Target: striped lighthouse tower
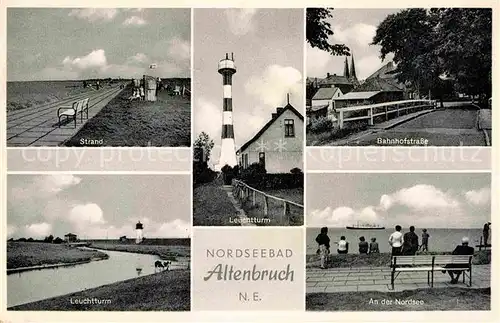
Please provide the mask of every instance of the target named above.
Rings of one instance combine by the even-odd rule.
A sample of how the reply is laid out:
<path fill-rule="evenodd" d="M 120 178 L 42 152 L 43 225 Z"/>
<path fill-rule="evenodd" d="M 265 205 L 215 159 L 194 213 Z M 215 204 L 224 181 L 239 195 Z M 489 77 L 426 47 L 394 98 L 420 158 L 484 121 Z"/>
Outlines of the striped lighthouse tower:
<path fill-rule="evenodd" d="M 233 167 L 237 164 L 235 148 L 233 123 L 232 112 L 232 75 L 237 72 L 235 67 L 233 53 L 231 53 L 231 59 L 227 52 L 225 58 L 225 59 L 220 60 L 218 64 L 218 71 L 223 77 L 223 109 L 222 132 L 221 139 L 222 137 L 221 149 L 218 167 L 216 168 L 219 170 L 226 165 Z"/>

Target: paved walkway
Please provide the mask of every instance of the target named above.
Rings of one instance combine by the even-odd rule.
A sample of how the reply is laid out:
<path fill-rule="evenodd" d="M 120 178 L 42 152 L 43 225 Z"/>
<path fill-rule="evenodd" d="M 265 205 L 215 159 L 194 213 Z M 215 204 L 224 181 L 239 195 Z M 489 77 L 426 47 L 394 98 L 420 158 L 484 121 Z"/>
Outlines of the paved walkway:
<path fill-rule="evenodd" d="M 112 88 L 103 89 L 99 91 L 81 94 L 52 103 L 10 112 L 7 115 L 7 147 L 13 147 L 40 146 L 58 146 L 66 140 L 73 136 L 93 117 L 124 89 L 117 86 Z M 82 123 L 80 116 L 77 116 L 77 125 L 75 129 L 73 122 L 64 123 L 64 117 L 59 128 L 58 123 L 57 110 L 62 106 L 71 105 L 74 101 L 83 99 L 87 97 L 90 98 L 89 102 L 88 119 L 84 117 Z"/>
<path fill-rule="evenodd" d="M 394 290 L 389 289 L 391 276 L 390 268 L 386 267 L 361 267 L 359 268 L 340 268 L 330 269 L 308 268 L 306 274 L 306 293 L 313 293 L 355 292 L 360 291 L 378 291 L 385 292 L 409 290 L 421 288 L 430 288 L 427 283 L 427 272 L 401 272 L 395 281 L 395 286 Z M 490 287 L 491 273 L 491 269 L 490 265 L 476 265 L 472 267 L 472 288 L 485 288 Z M 455 287 L 466 287 L 461 278 L 458 284 L 451 285 L 449 274 L 438 271 L 434 273 L 434 288 Z"/>
<path fill-rule="evenodd" d="M 231 202 L 237 211 L 238 216 L 241 222 L 241 226 L 255 226 L 255 224 L 250 222 L 245 212 L 241 207 L 237 200 L 235 198 L 233 194 L 233 189 L 232 185 L 223 185 L 223 189 L 227 194 Z"/>

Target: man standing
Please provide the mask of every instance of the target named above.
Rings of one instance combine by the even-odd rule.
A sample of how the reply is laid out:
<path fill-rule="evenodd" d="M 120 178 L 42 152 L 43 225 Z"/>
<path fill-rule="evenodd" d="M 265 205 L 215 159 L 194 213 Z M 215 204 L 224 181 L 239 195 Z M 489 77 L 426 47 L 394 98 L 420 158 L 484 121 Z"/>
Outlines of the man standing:
<path fill-rule="evenodd" d="M 316 238 L 316 242 L 318 243 L 318 249 L 320 257 L 320 266 L 322 269 L 326 269 L 326 262 L 328 255 L 330 252 L 330 239 L 328 236 L 328 228 L 326 227 L 322 227 L 320 233 Z"/>
<path fill-rule="evenodd" d="M 488 244 L 489 236 L 489 232 L 491 223 L 489 222 L 485 224 L 484 223 L 483 232 L 483 238 L 484 244 L 483 242 L 485 249 Z"/>
<path fill-rule="evenodd" d="M 428 251 L 428 240 L 430 236 L 427 231 L 427 229 L 423 229 L 422 232 L 422 251 Z"/>
<path fill-rule="evenodd" d="M 395 229 L 396 231 L 390 235 L 389 239 L 389 243 L 392 248 L 392 256 L 397 256 L 401 255 L 401 250 L 404 240 L 402 232 L 401 234 L 401 229 L 402 229 L 400 225 L 396 225 Z"/>
<path fill-rule="evenodd" d="M 410 226 L 410 231 L 404 234 L 403 240 L 404 240 L 403 250 L 403 254 L 406 255 L 415 255 L 418 249 L 419 244 L 418 241 L 418 235 L 413 231 L 415 231 L 415 227 L 414 226 Z"/>

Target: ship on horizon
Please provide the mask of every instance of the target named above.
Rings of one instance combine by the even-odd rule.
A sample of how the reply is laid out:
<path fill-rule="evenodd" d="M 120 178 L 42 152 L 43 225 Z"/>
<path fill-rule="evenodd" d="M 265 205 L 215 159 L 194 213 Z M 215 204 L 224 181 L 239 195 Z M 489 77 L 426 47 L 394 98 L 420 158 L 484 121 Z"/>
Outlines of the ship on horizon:
<path fill-rule="evenodd" d="M 346 226 L 346 229 L 359 230 L 380 230 L 385 229 L 385 227 L 380 225 L 364 223 L 360 224 L 359 222 L 356 224 Z"/>

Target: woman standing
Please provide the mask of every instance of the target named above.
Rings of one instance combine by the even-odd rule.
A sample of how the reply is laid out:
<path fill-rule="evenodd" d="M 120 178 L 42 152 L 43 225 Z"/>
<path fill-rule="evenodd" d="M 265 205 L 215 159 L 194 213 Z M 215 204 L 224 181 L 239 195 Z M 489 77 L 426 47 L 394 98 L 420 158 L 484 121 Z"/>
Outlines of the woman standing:
<path fill-rule="evenodd" d="M 327 255 L 330 253 L 330 239 L 328 236 L 328 228 L 326 227 L 322 227 L 320 233 L 316 238 L 316 242 L 318 243 L 318 249 L 320 257 L 320 268 L 325 269 Z"/>

